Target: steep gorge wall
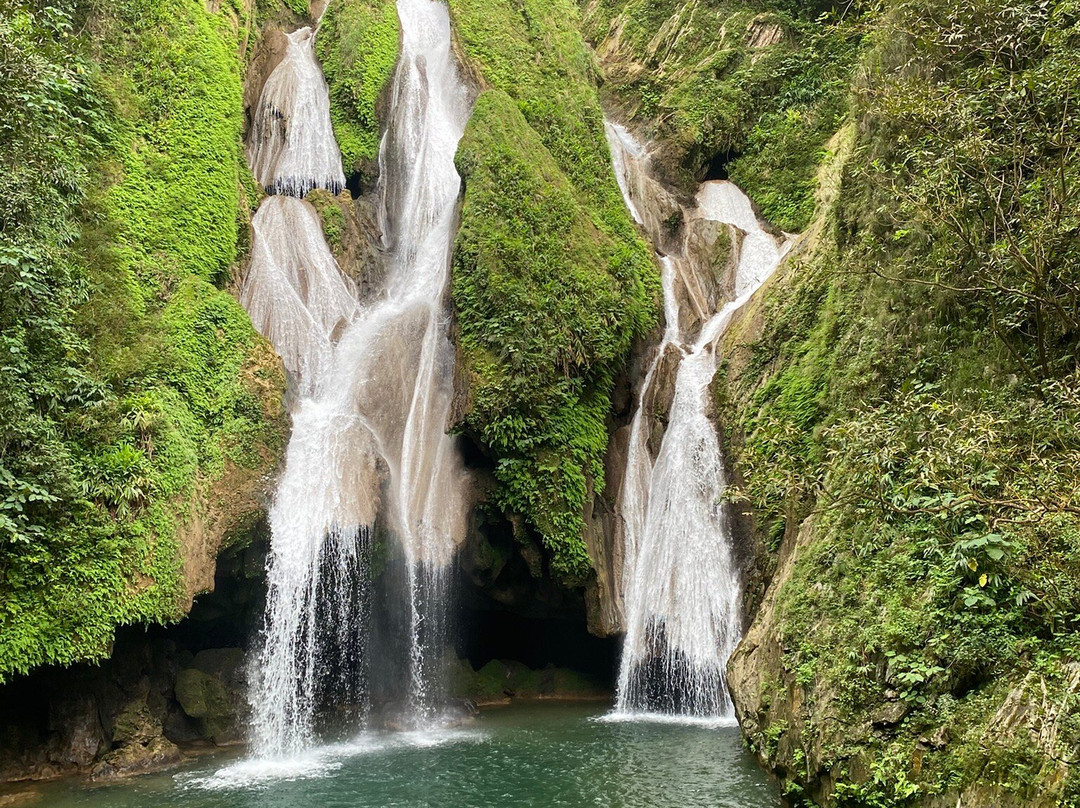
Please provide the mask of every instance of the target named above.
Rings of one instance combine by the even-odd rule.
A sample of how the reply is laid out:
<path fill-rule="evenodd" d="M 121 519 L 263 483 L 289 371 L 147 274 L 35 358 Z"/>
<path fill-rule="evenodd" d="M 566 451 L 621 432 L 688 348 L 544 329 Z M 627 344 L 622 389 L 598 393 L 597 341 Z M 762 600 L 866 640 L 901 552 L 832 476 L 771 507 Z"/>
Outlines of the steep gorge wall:
<path fill-rule="evenodd" d="M 1076 805 L 1076 698 L 1076 450 L 1073 399 L 1075 376 L 1075 222 L 1066 213 L 1078 178 L 1067 90 L 1077 38 L 1075 5 L 901 3 L 839 9 L 800 3 L 590 3 L 585 6 L 585 25 L 604 72 L 603 94 L 633 126 L 661 143 L 660 164 L 670 182 L 687 184 L 722 171 L 744 187 L 773 221 L 805 232 L 788 263 L 728 331 L 716 392 L 722 431 L 740 480 L 738 496 L 753 513 L 760 556 L 746 585 L 747 606 L 756 616 L 728 671 L 741 724 L 762 761 L 781 778 L 790 801 L 827 805 Z"/>
<path fill-rule="evenodd" d="M 262 38 L 307 12 L 275 3 L 134 0 L 107 4 L 6 5 L 0 20 L 6 60 L 0 74 L 25 100 L 3 145 L 3 329 L 7 346 L 21 361 L 5 366 L 0 384 L 1 523 L 0 567 L 0 699 L 4 704 L 3 778 L 38 777 L 93 765 L 97 774 L 124 773 L 176 758 L 175 740 L 236 737 L 241 701 L 236 666 L 260 596 L 230 599 L 235 584 L 261 572 L 261 561 L 234 562 L 251 551 L 287 429 L 282 403 L 286 381 L 279 361 L 230 293 L 247 256 L 250 212 L 260 193 L 243 162 L 243 75 L 249 64 L 255 74 L 272 54 Z M 217 716 L 211 730 L 181 708 L 184 677 L 214 691 L 215 706 L 188 704 L 193 712 Z M 224 585 L 228 592 L 197 611 L 200 630 L 153 628 L 188 616 L 195 598 Z M 192 654 L 216 647 L 233 660 L 225 668 L 194 664 Z M 222 553 L 232 571 L 215 576 Z"/>
<path fill-rule="evenodd" d="M 754 622 L 729 671 L 740 719 L 759 758 L 783 779 L 790 799 L 842 805 L 1064 805 L 1077 803 L 1077 556 L 1076 289 L 1075 116 L 1069 115 L 1078 44 L 1076 3 L 952 5 L 929 0 L 832 10 L 831 3 L 594 0 L 584 6 L 452 0 L 458 52 L 480 95 L 458 159 L 466 190 L 452 283 L 461 363 L 457 416 L 485 488 L 462 570 L 492 601 L 549 616 L 580 615 L 586 590 L 595 634 L 619 628 L 603 579 L 611 580 L 619 427 L 631 412 L 631 380 L 657 316 L 657 271 L 623 207 L 609 169 L 600 100 L 658 145 L 664 178 L 685 190 L 707 176 L 731 176 L 778 226 L 806 233 L 787 266 L 728 331 L 716 405 L 760 549 L 746 589 Z M 224 288 L 243 259 L 247 213 L 258 198 L 239 151 L 244 109 L 274 61 L 273 28 L 303 8 L 131 0 L 90 16 L 78 5 L 56 17 L 17 16 L 0 29 L 24 75 L 7 71 L 45 100 L 6 121 L 3 258 L 3 336 L 19 361 L 2 369 L 0 674 L 106 655 L 117 624 L 177 619 L 209 582 L 219 543 L 246 534 L 282 440 L 280 367 Z M 332 1 L 319 44 L 351 191 L 313 196 L 331 246 L 362 285 L 379 273 L 371 200 L 381 93 L 396 57 L 397 23 L 389 0 Z M 1003 207 L 979 187 L 1011 190 Z M 156 718 L 176 704 L 153 699 Z M 252 59 L 246 94 L 239 75 Z"/>
<path fill-rule="evenodd" d="M 241 75 L 267 18 L 294 13 L 276 5 L 233 2 L 208 7 L 195 0 L 132 0 L 101 5 L 75 2 L 37 9 L 10 3 L 2 25 L 9 71 L 27 102 L 9 125 L 15 137 L 4 141 L 4 334 L 19 362 L 4 369 L 2 425 L 4 542 L 0 546 L 4 611 L 0 615 L 0 679 L 45 663 L 66 663 L 106 656 L 117 625 L 176 620 L 190 608 L 193 596 L 213 585 L 214 558 L 220 545 L 246 534 L 261 511 L 266 475 L 275 468 L 285 429 L 281 403 L 284 380 L 278 361 L 227 290 L 244 258 L 250 205 L 258 193 L 243 162 Z"/>
<path fill-rule="evenodd" d="M 1068 317 L 1043 319 L 1027 295 L 1040 286 L 1061 306 L 1069 306 L 1076 277 L 1064 209 L 1077 176 L 1075 152 L 1058 148 L 1077 123 L 1064 105 L 1004 90 L 1025 82 L 1043 85 L 1048 100 L 1078 42 L 1075 6 L 1020 7 L 991 3 L 974 8 L 924 3 L 890 6 L 863 21 L 870 35 L 853 88 L 852 121 L 833 138 L 819 180 L 817 214 L 789 268 L 727 338 L 728 364 L 717 391 L 733 454 L 776 570 L 758 616 L 728 668 L 741 722 L 761 760 L 783 778 L 790 799 L 826 805 L 1076 805 L 1077 681 L 1075 648 L 1077 543 L 1074 325 Z M 1005 65 L 989 55 L 1007 38 L 1014 50 Z M 1050 243 L 1065 253 L 1044 262 L 1041 256 Z M 1037 263 L 1045 275 L 1029 276 L 1023 267 Z"/>
<path fill-rule="evenodd" d="M 600 107 L 592 81 L 588 55 L 577 28 L 577 10 L 570 2 L 519 4 L 462 0 L 449 5 L 465 62 L 475 71 L 481 92 L 456 160 L 465 184 L 461 229 L 456 243 L 451 292 L 457 319 L 462 380 L 466 390 L 459 415 L 460 427 L 488 453 L 497 485 L 491 506 L 511 514 L 517 541 L 542 547 L 551 577 L 565 587 L 581 587 L 589 578 L 590 564 L 584 540 L 584 510 L 594 491 L 605 487 L 604 454 L 615 379 L 632 346 L 656 321 L 659 277 L 645 245 L 636 234 L 611 173 Z"/>

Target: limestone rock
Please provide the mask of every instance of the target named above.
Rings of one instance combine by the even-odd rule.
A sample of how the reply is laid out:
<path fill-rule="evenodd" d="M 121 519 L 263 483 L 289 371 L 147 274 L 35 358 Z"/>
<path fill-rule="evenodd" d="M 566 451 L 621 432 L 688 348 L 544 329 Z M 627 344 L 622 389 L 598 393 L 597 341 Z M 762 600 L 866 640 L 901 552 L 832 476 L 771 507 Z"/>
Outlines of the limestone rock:
<path fill-rule="evenodd" d="M 84 692 L 70 692 L 50 705 L 49 726 L 58 733 L 58 739 L 51 758 L 60 765 L 88 766 L 107 745 L 99 717 L 97 703 L 93 696 Z"/>
<path fill-rule="evenodd" d="M 91 779 L 96 781 L 112 779 L 158 770 L 181 762 L 180 748 L 164 737 L 159 735 L 145 743 L 131 743 L 116 749 L 104 756 L 91 770 Z"/>
<path fill-rule="evenodd" d="M 194 668 L 188 668 L 179 672 L 176 683 L 176 696 L 185 714 L 191 718 L 196 719 L 204 735 L 211 738 L 217 743 L 224 743 L 233 739 L 235 727 L 236 712 L 230 699 L 227 687 L 219 677 Z"/>
<path fill-rule="evenodd" d="M 763 14 L 754 18 L 747 28 L 746 39 L 746 45 L 751 48 L 765 48 L 781 42 L 786 35 L 782 26 L 773 15 Z"/>

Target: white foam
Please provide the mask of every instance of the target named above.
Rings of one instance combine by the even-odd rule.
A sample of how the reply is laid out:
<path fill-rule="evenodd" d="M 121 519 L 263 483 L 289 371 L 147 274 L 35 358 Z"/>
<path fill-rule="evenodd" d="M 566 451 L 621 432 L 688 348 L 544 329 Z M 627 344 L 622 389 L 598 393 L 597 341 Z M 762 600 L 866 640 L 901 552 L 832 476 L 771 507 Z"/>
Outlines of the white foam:
<path fill-rule="evenodd" d="M 654 712 L 622 712 L 616 711 L 589 719 L 599 723 L 612 724 L 658 724 L 713 729 L 724 729 L 739 727 L 737 720 L 731 716 L 700 716 Z"/>
<path fill-rule="evenodd" d="M 487 734 L 474 729 L 436 729 L 431 730 L 396 732 L 365 732 L 346 742 L 315 747 L 301 753 L 287 756 L 243 759 L 208 774 L 188 773 L 175 776 L 180 788 L 213 791 L 249 790 L 267 788 L 277 783 L 323 778 L 334 775 L 351 759 L 408 748 L 428 749 L 456 743 L 478 743 L 487 740 Z"/>
<path fill-rule="evenodd" d="M 285 56 L 266 81 L 254 114 L 248 148 L 248 159 L 257 180 L 272 193 L 302 196 L 314 188 L 326 188 L 337 194 L 345 185 L 340 152 L 333 134 L 327 85 L 313 50 L 314 32 L 306 26 L 289 34 Z"/>

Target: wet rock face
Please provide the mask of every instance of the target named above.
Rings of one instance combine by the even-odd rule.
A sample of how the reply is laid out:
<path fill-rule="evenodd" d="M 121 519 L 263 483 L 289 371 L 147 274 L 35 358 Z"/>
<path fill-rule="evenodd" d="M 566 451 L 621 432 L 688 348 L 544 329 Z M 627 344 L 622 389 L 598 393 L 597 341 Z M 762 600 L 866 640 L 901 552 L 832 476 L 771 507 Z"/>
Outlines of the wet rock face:
<path fill-rule="evenodd" d="M 374 199 L 370 195 L 354 198 L 351 191 L 347 190 L 335 195 L 326 190 L 318 189 L 307 195 L 306 200 L 312 204 L 319 213 L 327 243 L 343 272 L 356 283 L 360 299 L 367 300 L 382 290 L 386 267 Z"/>
<path fill-rule="evenodd" d="M 262 39 L 248 67 L 244 88 L 243 100 L 246 120 L 249 127 L 251 123 L 257 103 L 267 79 L 284 58 L 288 42 L 285 32 L 280 25 L 269 25 L 264 29 Z"/>
<path fill-rule="evenodd" d="M 204 650 L 194 656 L 163 636 L 129 631 L 120 635 L 112 659 L 99 666 L 81 665 L 70 669 L 44 670 L 0 688 L 0 781 L 48 779 L 62 774 L 85 773 L 96 781 L 136 774 L 175 764 L 181 760 L 180 744 L 203 739 L 221 745 L 239 740 L 244 713 L 243 650 L 236 648 Z"/>
<path fill-rule="evenodd" d="M 212 740 L 217 746 L 242 741 L 243 722 L 247 715 L 246 682 L 244 675 L 244 652 L 236 648 L 202 650 L 192 661 L 191 666 L 179 671 L 175 685 L 176 700 L 184 715 L 196 722 L 199 737 Z"/>
<path fill-rule="evenodd" d="M 779 638 L 776 594 L 790 576 L 798 545 L 809 540 L 813 527 L 807 522 L 796 536 L 788 536 L 781 549 L 780 559 L 769 589 L 750 627 L 728 663 L 727 682 L 740 726 L 766 767 L 782 778 L 787 776 L 798 751 L 804 754 L 800 729 L 803 716 L 800 711 L 805 702 L 803 688 L 784 667 L 784 651 Z M 820 785 L 820 776 L 828 777 L 826 772 L 817 773 L 821 757 L 810 754 L 805 763 L 807 772 L 814 772 L 813 779 Z M 767 733 L 770 726 L 782 726 L 791 729 L 774 736 Z M 818 719 L 827 712 L 827 704 L 821 704 L 816 714 Z"/>
<path fill-rule="evenodd" d="M 89 766 L 97 757 L 100 751 L 109 747 L 99 716 L 96 701 L 89 693 L 64 693 L 50 705 L 49 729 L 56 733 L 54 758 L 59 765 L 81 767 Z"/>
<path fill-rule="evenodd" d="M 42 780 L 68 774 L 83 774 L 97 780 L 127 776 L 173 765 L 181 760 L 183 745 L 195 742 L 223 745 L 240 741 L 247 718 L 244 646 L 253 636 L 262 607 L 265 543 L 257 536 L 248 546 L 234 547 L 220 559 L 213 593 L 199 598 L 189 618 L 171 627 L 130 627 L 118 633 L 111 658 L 99 665 L 78 665 L 63 669 L 43 669 L 0 686 L 0 782 Z"/>

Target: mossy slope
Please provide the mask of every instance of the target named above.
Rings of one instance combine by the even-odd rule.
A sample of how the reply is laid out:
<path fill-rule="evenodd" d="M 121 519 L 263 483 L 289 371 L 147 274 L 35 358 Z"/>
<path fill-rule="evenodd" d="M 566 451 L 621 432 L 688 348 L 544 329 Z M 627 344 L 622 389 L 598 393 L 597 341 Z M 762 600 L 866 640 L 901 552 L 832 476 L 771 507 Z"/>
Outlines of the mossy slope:
<path fill-rule="evenodd" d="M 13 2 L 1 30 L 9 60 L 21 62 L 26 103 L 17 138 L 1 149 L 4 166 L 30 165 L 34 171 L 5 171 L 7 197 L 23 203 L 4 210 L 3 297 L 11 302 L 3 310 L 5 340 L 20 360 L 4 368 L 0 415 L 0 678 L 45 663 L 64 663 L 106 655 L 117 624 L 179 618 L 193 594 L 184 573 L 195 550 L 203 554 L 248 515 L 228 506 L 274 459 L 280 439 L 281 373 L 237 302 L 222 290 L 238 260 L 238 225 L 246 215 L 242 193 L 240 55 L 251 32 L 252 8 L 235 1 L 210 14 L 199 0 L 129 0 L 105 5 L 70 3 L 39 10 Z M 214 482 L 228 475 L 232 491 L 216 493 Z M 62 176 L 61 194 L 41 187 Z"/>
<path fill-rule="evenodd" d="M 567 584 L 581 584 L 590 570 L 583 537 L 583 508 L 592 491 L 603 489 L 603 461 L 614 378 L 636 337 L 643 336 L 655 322 L 659 290 L 656 270 L 623 205 L 612 171 L 588 56 L 577 28 L 577 10 L 569 1 L 508 3 L 500 0 L 453 0 L 450 5 L 455 29 L 467 61 L 484 85 L 458 154 L 458 166 L 466 187 L 461 230 L 455 249 L 452 288 L 469 403 L 462 426 L 495 456 L 499 504 L 524 517 L 546 546 L 555 578 Z"/>
<path fill-rule="evenodd" d="M 377 158 L 380 133 L 378 106 L 380 97 L 394 70 L 399 50 L 399 23 L 394 0 L 331 0 L 321 22 L 316 47 L 330 91 L 332 123 L 347 174 L 359 170 L 373 176 L 372 162 Z"/>
<path fill-rule="evenodd" d="M 1073 305 L 1077 277 L 1075 221 L 1062 213 L 1080 177 L 1076 151 L 1059 148 L 1078 128 L 1064 83 L 1075 81 L 1080 8 L 1073 2 L 1018 6 L 998 1 L 960 5 L 925 0 L 888 4 L 869 21 L 872 44 L 854 84 L 856 118 L 846 132 L 843 165 L 822 188 L 824 203 L 809 241 L 755 313 L 760 337 L 750 327 L 732 332 L 719 400 L 732 438 L 731 454 L 781 571 L 758 619 L 730 666 L 741 718 L 757 753 L 781 774 L 793 802 L 848 806 L 974 805 L 1069 806 L 1080 804 L 1080 783 L 1071 765 L 1080 741 L 1080 597 L 1079 423 L 1076 415 L 1078 330 L 1065 310 Z"/>
<path fill-rule="evenodd" d="M 862 31 L 856 8 L 848 7 L 844 15 L 829 2 L 788 2 L 784 0 L 591 0 L 585 5 L 584 32 L 596 48 L 605 75 L 604 96 L 620 113 L 620 117 L 642 130 L 660 148 L 655 160 L 672 181 L 691 188 L 710 171 L 729 174 L 760 206 L 769 221 L 794 233 L 806 227 L 814 210 L 814 179 L 824 145 L 842 120 L 846 109 L 848 80 Z"/>

